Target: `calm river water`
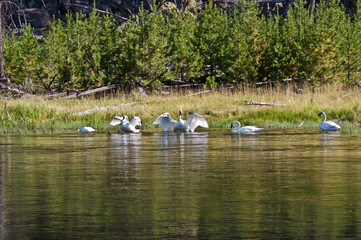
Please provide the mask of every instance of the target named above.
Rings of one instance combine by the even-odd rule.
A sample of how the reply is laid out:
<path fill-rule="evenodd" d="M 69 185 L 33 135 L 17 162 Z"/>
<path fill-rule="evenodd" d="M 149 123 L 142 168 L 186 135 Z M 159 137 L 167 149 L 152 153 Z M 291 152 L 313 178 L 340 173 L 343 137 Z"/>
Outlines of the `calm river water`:
<path fill-rule="evenodd" d="M 74 133 L 35 135 L 0 135 L 1 201 L 0 239 L 241 239 L 361 239 L 361 138 L 359 134 L 335 133 L 322 133 L 316 129 L 267 129 L 257 135 L 231 135 L 228 130 L 182 134 L 151 132 L 144 132 L 140 134 L 85 134 Z"/>

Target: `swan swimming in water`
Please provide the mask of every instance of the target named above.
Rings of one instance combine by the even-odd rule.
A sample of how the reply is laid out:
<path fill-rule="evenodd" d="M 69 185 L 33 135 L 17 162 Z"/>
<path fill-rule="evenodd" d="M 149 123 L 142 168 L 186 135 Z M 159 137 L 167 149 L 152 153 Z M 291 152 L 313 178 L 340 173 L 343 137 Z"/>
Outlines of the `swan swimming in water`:
<path fill-rule="evenodd" d="M 258 132 L 264 128 L 260 128 L 253 126 L 249 126 L 241 127 L 241 123 L 238 121 L 234 121 L 231 123 L 232 133 L 246 134 L 253 133 L 254 133 Z M 237 125 L 235 128 L 234 125 Z"/>
<path fill-rule="evenodd" d="M 84 133 L 93 133 L 98 132 L 96 130 L 91 127 L 84 127 L 80 129 L 78 129 L 79 132 Z"/>
<path fill-rule="evenodd" d="M 136 129 L 136 126 L 142 126 L 141 123 L 141 119 L 135 115 L 131 121 L 129 121 L 129 118 L 125 115 L 122 117 L 115 116 L 110 123 L 110 125 L 114 126 L 120 124 L 121 124 L 121 130 L 127 133 L 136 133 L 140 132 L 140 129 Z"/>
<path fill-rule="evenodd" d="M 342 128 L 339 125 L 332 121 L 326 121 L 326 114 L 324 112 L 320 112 L 318 115 L 318 116 L 322 115 L 324 116 L 324 120 L 319 124 L 319 127 L 324 131 L 336 131 Z"/>
<path fill-rule="evenodd" d="M 209 127 L 207 121 L 200 115 L 196 113 L 193 114 L 186 120 L 181 119 L 182 111 L 181 109 L 179 112 L 179 121 L 175 121 L 170 117 L 169 113 L 165 113 L 159 116 L 153 123 L 154 124 L 160 124 L 164 131 L 184 132 L 189 131 L 194 132 L 195 129 L 199 126 L 206 128 L 208 128 Z"/>

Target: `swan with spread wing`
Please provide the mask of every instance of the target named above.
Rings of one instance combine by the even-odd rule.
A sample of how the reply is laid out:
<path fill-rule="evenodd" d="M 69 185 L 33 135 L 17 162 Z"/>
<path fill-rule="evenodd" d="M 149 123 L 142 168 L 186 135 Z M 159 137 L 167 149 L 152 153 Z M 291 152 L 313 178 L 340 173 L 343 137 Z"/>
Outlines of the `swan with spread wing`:
<path fill-rule="evenodd" d="M 170 117 L 169 113 L 165 113 L 159 116 L 153 123 L 154 124 L 160 124 L 164 131 L 184 132 L 188 131 L 193 132 L 198 126 L 202 127 L 207 128 L 209 127 L 207 122 L 205 118 L 200 115 L 196 113 L 193 114 L 186 120 L 181 119 L 182 111 L 181 109 L 179 112 L 179 121 L 175 121 Z"/>
<path fill-rule="evenodd" d="M 130 122 L 128 116 L 125 115 L 122 117 L 115 116 L 110 123 L 110 125 L 114 126 L 120 124 L 121 124 L 121 130 L 127 133 L 136 133 L 140 132 L 140 129 L 137 129 L 136 126 L 142 126 L 141 124 L 141 120 L 139 117 L 135 116 L 134 116 L 132 120 Z"/>

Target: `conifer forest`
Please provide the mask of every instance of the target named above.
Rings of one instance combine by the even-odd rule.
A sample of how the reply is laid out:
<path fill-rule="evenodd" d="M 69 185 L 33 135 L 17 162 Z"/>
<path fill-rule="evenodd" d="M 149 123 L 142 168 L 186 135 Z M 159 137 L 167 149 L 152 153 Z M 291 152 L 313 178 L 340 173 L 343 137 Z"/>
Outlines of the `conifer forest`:
<path fill-rule="evenodd" d="M 266 16 L 261 14 L 256 2 L 250 1 L 241 1 L 228 11 L 219 8 L 210 1 L 202 11 L 193 10 L 183 11 L 171 6 L 154 4 L 150 11 L 140 9 L 139 13 L 119 25 L 110 14 L 93 11 L 89 14 L 77 13 L 68 15 L 66 21 L 52 20 L 41 38 L 34 35 L 31 25 L 21 27 L 21 32 L 7 32 L 4 28 L 2 42 L 5 74 L 11 81 L 35 93 L 45 92 L 55 88 L 63 90 L 69 88 L 92 88 L 116 84 L 125 90 L 140 86 L 152 89 L 176 81 L 186 83 L 202 83 L 210 85 L 233 85 L 271 80 L 275 81 L 291 78 L 300 83 L 315 85 L 338 83 L 354 86 L 361 78 L 361 3 L 357 2 L 354 11 L 348 11 L 336 0 L 318 2 L 312 15 L 303 0 L 296 0 L 286 16 L 278 14 Z"/>

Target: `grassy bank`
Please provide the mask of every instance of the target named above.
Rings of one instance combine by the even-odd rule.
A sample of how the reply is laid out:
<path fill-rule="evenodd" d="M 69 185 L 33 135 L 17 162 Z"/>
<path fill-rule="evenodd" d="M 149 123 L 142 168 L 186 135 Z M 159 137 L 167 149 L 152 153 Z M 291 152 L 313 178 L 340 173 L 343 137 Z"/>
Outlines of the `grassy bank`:
<path fill-rule="evenodd" d="M 168 94 L 170 95 L 152 94 L 147 97 L 129 96 L 119 93 L 113 96 L 99 99 L 91 98 L 64 100 L 56 100 L 46 101 L 38 99 L 6 99 L 8 113 L 12 117 L 9 119 L 5 110 L 1 110 L 0 121 L 0 132 L 5 133 L 74 131 L 84 126 L 91 126 L 102 132 L 120 132 L 119 127 L 113 127 L 108 124 L 114 116 L 128 115 L 128 117 L 138 116 L 142 119 L 143 131 L 157 127 L 161 131 L 160 126 L 153 126 L 152 122 L 162 113 L 169 112 L 173 118 L 177 119 L 178 110 L 182 109 L 187 117 L 195 111 L 206 118 L 211 128 L 228 128 L 233 120 L 238 120 L 243 124 L 250 124 L 265 127 L 284 127 L 289 128 L 298 127 L 303 120 L 303 128 L 317 128 L 323 117 L 316 116 L 321 110 L 326 112 L 328 119 L 345 118 L 342 122 L 337 122 L 342 126 L 342 131 L 351 132 L 359 132 L 361 119 L 361 94 L 358 88 L 351 89 L 333 85 L 331 86 L 317 88 L 314 92 L 307 88 L 303 88 L 303 91 L 296 91 L 294 86 L 257 89 L 242 88 L 224 91 L 219 91 L 191 96 L 186 96 L 187 92 Z M 245 105 L 244 101 L 253 102 L 264 102 L 286 104 L 286 106 L 275 107 L 271 106 L 253 106 Z M 92 113 L 85 114 L 80 112 L 95 109 Z"/>

